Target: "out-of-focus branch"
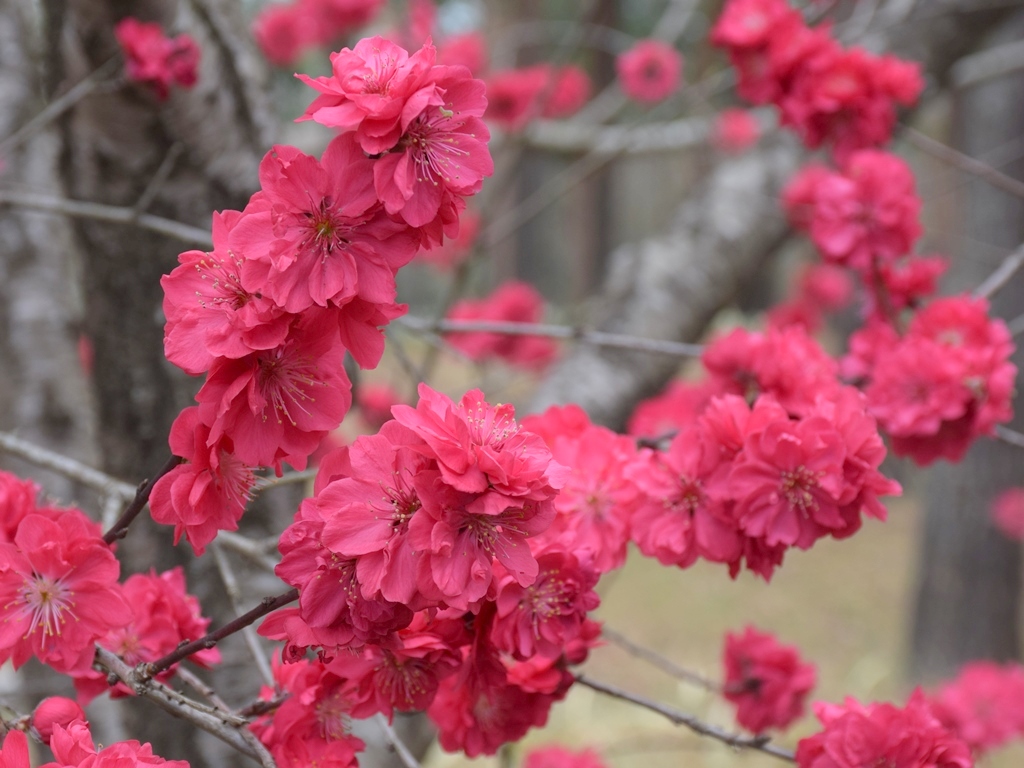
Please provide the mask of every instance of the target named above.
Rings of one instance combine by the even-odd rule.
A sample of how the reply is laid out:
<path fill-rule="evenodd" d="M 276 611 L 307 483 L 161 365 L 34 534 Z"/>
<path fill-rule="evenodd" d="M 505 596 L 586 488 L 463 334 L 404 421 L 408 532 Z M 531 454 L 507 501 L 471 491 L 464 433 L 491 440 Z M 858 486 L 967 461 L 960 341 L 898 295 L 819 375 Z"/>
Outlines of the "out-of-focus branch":
<path fill-rule="evenodd" d="M 168 236 L 190 245 L 206 248 L 213 246 L 210 231 L 147 213 L 139 213 L 132 208 L 108 205 L 19 191 L 0 189 L 0 205 L 12 205 L 35 210 L 74 217 L 130 225 Z"/>
<path fill-rule="evenodd" d="M 9 432 L 0 432 L 0 451 L 18 457 L 38 466 L 55 472 L 83 484 L 107 496 L 119 496 L 126 500 L 132 499 L 136 494 L 137 488 L 89 466 L 56 452 L 22 439 Z"/>
<path fill-rule="evenodd" d="M 1005 174 L 990 165 L 931 138 L 908 126 L 904 126 L 902 134 L 913 146 L 960 170 L 978 177 L 984 180 L 994 187 L 1024 199 L 1024 183 Z"/>
<path fill-rule="evenodd" d="M 233 570 L 220 544 L 215 540 L 210 546 L 216 562 L 217 568 L 234 611 L 239 613 L 241 602 L 241 591 Z M 273 687 L 275 683 L 271 667 L 252 624 L 242 627 L 242 633 L 247 646 L 260 673 L 267 685 Z"/>
<path fill-rule="evenodd" d="M 612 643 L 622 648 L 632 655 L 645 661 L 660 670 L 679 680 L 711 692 L 721 692 L 721 686 L 714 682 L 700 675 L 680 666 L 670 659 L 646 647 L 639 645 L 620 633 L 604 624 L 602 628 L 602 636 L 606 638 Z"/>
<path fill-rule="evenodd" d="M 396 321 L 416 331 L 435 333 L 484 332 L 506 335 L 535 336 L 575 340 L 591 345 L 647 352 L 676 357 L 699 357 L 704 350 L 701 345 L 669 341 L 596 331 L 578 327 L 517 322 L 442 320 L 429 320 L 413 316 L 406 316 Z"/>
<path fill-rule="evenodd" d="M 254 744 L 239 730 L 248 726 L 246 719 L 193 700 L 159 682 L 140 675 L 137 668 L 131 666 L 111 652 L 96 646 L 95 666 L 127 686 L 138 696 L 152 702 L 165 711 L 216 737 L 241 753 L 251 757 L 265 768 L 276 768 L 273 759 L 262 746 Z"/>
<path fill-rule="evenodd" d="M 965 89 L 983 82 L 1011 74 L 1024 68 L 1024 40 L 1006 43 L 964 58 L 953 67 L 951 74 L 952 86 L 957 89 Z"/>
<path fill-rule="evenodd" d="M 991 275 L 982 282 L 974 292 L 975 297 L 989 299 L 1009 282 L 1012 278 L 1024 265 L 1024 243 L 1007 256 Z"/>
<path fill-rule="evenodd" d="M 583 674 L 576 674 L 575 679 L 577 683 L 603 694 L 637 705 L 666 717 L 675 724 L 684 726 L 701 735 L 710 737 L 736 748 L 757 750 L 789 762 L 795 762 L 795 756 L 791 751 L 770 743 L 769 736 L 751 736 L 730 732 L 705 722 L 694 716 L 639 695 L 631 693 L 615 686 L 595 680 Z"/>

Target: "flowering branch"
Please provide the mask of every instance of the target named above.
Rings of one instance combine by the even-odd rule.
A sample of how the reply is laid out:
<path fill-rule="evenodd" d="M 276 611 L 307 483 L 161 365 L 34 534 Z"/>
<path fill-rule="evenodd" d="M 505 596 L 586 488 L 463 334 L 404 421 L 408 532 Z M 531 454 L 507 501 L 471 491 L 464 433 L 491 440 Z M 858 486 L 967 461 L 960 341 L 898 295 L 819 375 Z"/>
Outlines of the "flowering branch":
<path fill-rule="evenodd" d="M 1012 277 L 1024 266 L 1024 243 L 1007 256 L 1003 260 L 995 271 L 978 286 L 974 293 L 975 297 L 988 299 L 1007 284 Z"/>
<path fill-rule="evenodd" d="M 138 696 L 150 700 L 162 709 L 176 717 L 186 721 L 220 739 L 241 753 L 254 758 L 265 768 L 276 768 L 273 759 L 262 745 L 251 741 L 239 730 L 246 727 L 248 722 L 245 718 L 204 705 L 159 682 L 139 674 L 139 669 L 130 665 L 110 651 L 97 646 L 94 663 L 98 669 L 107 673 L 109 677 L 126 685 Z"/>
<path fill-rule="evenodd" d="M 162 217 L 146 213 L 139 213 L 132 208 L 115 206 L 69 199 L 27 192 L 17 192 L 9 190 L 0 190 L 0 205 L 11 205 L 70 216 L 131 225 L 171 237 L 193 246 L 212 247 L 212 239 L 209 231 Z"/>
<path fill-rule="evenodd" d="M 727 731 L 705 722 L 694 716 L 652 700 L 626 691 L 617 687 L 594 680 L 583 674 L 575 674 L 576 682 L 600 693 L 632 703 L 662 715 L 677 725 L 682 725 L 701 735 L 711 737 L 736 748 L 754 749 L 790 762 L 795 762 L 795 757 L 792 751 L 773 745 L 768 736 L 749 736 Z"/>
<path fill-rule="evenodd" d="M 124 537 L 129 526 L 145 507 L 149 499 L 152 490 L 157 481 L 181 463 L 182 459 L 176 456 L 171 456 L 160 469 L 153 478 L 145 480 L 139 487 L 134 499 L 118 520 L 114 524 L 103 536 L 103 540 L 108 544 Z"/>
<path fill-rule="evenodd" d="M 432 321 L 413 316 L 406 316 L 396 321 L 415 331 L 439 333 L 470 332 L 486 332 L 511 335 L 539 336 L 577 340 L 591 345 L 643 351 L 679 357 L 699 357 L 703 351 L 702 345 L 591 330 L 570 326 L 513 322 L 447 320 L 443 319 Z"/>
<path fill-rule="evenodd" d="M 655 667 L 675 678 L 712 692 L 721 692 L 721 686 L 705 677 L 684 668 L 667 658 L 650 649 L 640 645 L 605 625 L 602 629 L 602 636 L 634 656 L 648 662 Z"/>
<path fill-rule="evenodd" d="M 298 597 L 298 590 L 294 588 L 276 597 L 266 597 L 253 609 L 203 637 L 183 645 L 171 653 L 153 662 L 140 665 L 138 669 L 141 678 L 151 678 L 194 653 L 214 646 L 222 639 L 243 629 L 262 617 L 283 606 L 295 601 Z"/>

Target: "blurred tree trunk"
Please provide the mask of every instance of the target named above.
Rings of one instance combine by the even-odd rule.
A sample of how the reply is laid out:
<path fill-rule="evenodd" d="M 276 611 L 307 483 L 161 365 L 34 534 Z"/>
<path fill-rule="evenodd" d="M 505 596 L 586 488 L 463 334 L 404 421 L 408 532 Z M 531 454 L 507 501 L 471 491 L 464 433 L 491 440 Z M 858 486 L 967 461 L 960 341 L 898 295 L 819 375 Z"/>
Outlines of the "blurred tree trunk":
<path fill-rule="evenodd" d="M 254 50 L 240 7 L 234 0 L 77 0 L 46 3 L 48 39 L 61 41 L 48 58 L 53 82 L 75 83 L 120 55 L 113 26 L 128 14 L 146 22 L 159 22 L 169 36 L 188 32 L 202 50 L 198 84 L 188 91 L 172 87 L 169 99 L 160 103 L 146 85 L 127 82 L 113 89 L 98 89 L 76 104 L 61 121 L 63 151 L 60 169 L 68 198 L 130 208 L 142 205 L 146 212 L 208 230 L 213 210 L 242 208 L 258 185 L 258 165 L 273 139 L 273 121 L 265 95 L 265 66 Z M 199 382 L 185 377 L 164 359 L 161 276 L 175 268 L 180 251 L 208 246 L 178 240 L 134 226 L 78 218 L 73 224 L 75 238 L 81 249 L 86 331 L 94 352 L 93 392 L 96 405 L 101 468 L 132 483 L 152 475 L 170 456 L 167 441 L 171 420 L 190 402 Z M 167 759 L 187 759 L 193 766 L 231 764 L 243 760 L 215 741 L 141 703 L 123 707 L 129 737 L 153 743 L 154 751 Z M 170 530 L 156 527 L 145 515 L 138 520 L 118 553 L 127 574 L 184 563 L 187 547 L 172 549 Z M 188 581 L 210 616 L 231 615 L 218 580 L 204 559 L 202 579 L 194 567 Z M 225 664 L 217 679 L 218 689 L 231 701 L 240 685 L 224 675 L 242 676 L 246 695 L 253 693 L 251 665 Z"/>
<path fill-rule="evenodd" d="M 937 466 L 927 473 L 926 498 L 927 507 L 918 570 L 919 581 L 911 645 L 910 672 L 914 680 L 931 680 L 952 674 L 966 661 L 982 658 L 1015 659 L 1020 655 L 1018 612 L 1021 593 L 1021 548 L 995 531 L 988 518 L 991 501 L 1002 489 L 1022 483 L 1022 449 L 987 439 L 975 445 L 961 464 Z M 1024 201 L 974 178 L 963 177 L 962 206 L 964 213 L 962 246 L 956 255 L 946 289 L 951 293 L 971 291 L 998 265 L 1003 257 L 1024 241 Z M 954 98 L 954 142 L 962 152 L 977 158 L 1019 140 L 1024 131 L 1024 73 L 1018 72 L 966 88 Z M 993 299 L 992 315 L 1009 320 L 1019 315 L 1024 304 L 1024 276 L 1019 274 Z M 1024 15 L 1019 15 L 991 40 L 994 45 L 1019 39 L 1024 32 Z M 1002 172 L 1024 180 L 1024 161 L 1019 160 L 1001 168 Z M 1024 426 L 1024 417 L 1017 402 L 1018 414 L 1011 426 L 1020 431 Z M 1020 370 L 1024 364 L 1024 356 L 1019 350 L 1014 359 Z"/>

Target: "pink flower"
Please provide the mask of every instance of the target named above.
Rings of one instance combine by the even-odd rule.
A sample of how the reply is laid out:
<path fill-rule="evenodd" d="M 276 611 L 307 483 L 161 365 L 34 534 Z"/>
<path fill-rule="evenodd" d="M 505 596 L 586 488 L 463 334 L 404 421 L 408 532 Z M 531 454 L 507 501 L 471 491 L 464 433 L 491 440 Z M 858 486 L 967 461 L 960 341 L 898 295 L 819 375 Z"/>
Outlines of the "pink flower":
<path fill-rule="evenodd" d="M 252 29 L 253 36 L 260 50 L 270 63 L 276 66 L 285 67 L 295 63 L 306 49 L 315 43 L 317 36 L 316 23 L 305 3 L 276 3 L 267 5 L 261 9 L 253 22 Z"/>
<path fill-rule="evenodd" d="M 151 514 L 156 522 L 175 526 L 175 544 L 185 535 L 197 555 L 201 555 L 220 530 L 237 530 L 239 521 L 251 496 L 251 490 L 255 483 L 254 469 L 232 454 L 232 442 L 228 437 L 210 444 L 210 428 L 200 420 L 198 407 L 193 406 L 182 411 L 171 426 L 170 444 L 173 454 L 182 458 L 184 462 L 159 479 L 152 490 L 150 501 Z"/>
<path fill-rule="evenodd" d="M 0 541 L 7 542 L 12 542 L 19 525 L 26 515 L 37 511 L 36 499 L 39 497 L 40 487 L 30 480 L 24 480 L 11 473 L 0 470 Z"/>
<path fill-rule="evenodd" d="M 495 587 L 497 612 L 491 636 L 494 644 L 522 662 L 538 654 L 551 658 L 559 658 L 569 642 L 579 637 L 588 612 L 598 608 L 600 600 L 594 589 L 600 575 L 593 567 L 570 554 L 552 548 L 538 555 L 539 572 L 533 584 L 524 587 L 511 573 L 502 576 Z"/>
<path fill-rule="evenodd" d="M 433 84 L 435 95 L 414 114 L 408 106 L 403 113 L 402 132 L 396 144 L 374 163 L 373 174 L 376 192 L 388 213 L 398 216 L 412 227 L 441 226 L 450 237 L 458 233 L 458 226 L 442 225 L 451 215 L 445 212 L 462 206 L 462 199 L 479 191 L 485 178 L 493 174 L 493 162 L 486 143 L 490 137 L 489 130 L 481 119 L 487 106 L 484 82 L 473 78 L 469 70 L 462 67 L 433 66 L 427 81 Z M 440 243 L 440 237 L 433 237 L 434 241 Z"/>
<path fill-rule="evenodd" d="M 875 264 L 889 262 L 910 252 L 921 231 L 919 216 L 921 203 L 914 190 L 914 176 L 908 165 L 896 156 L 881 151 L 865 150 L 852 154 L 843 175 L 833 174 L 819 182 L 814 199 L 814 209 L 810 229 L 811 238 L 825 259 L 833 263 L 849 266 L 868 276 Z"/>
<path fill-rule="evenodd" d="M 557 745 L 551 745 L 534 749 L 527 753 L 523 759 L 523 768 L 606 768 L 604 761 L 593 749 L 585 749 L 581 751 L 573 751 Z"/>
<path fill-rule="evenodd" d="M 488 102 L 485 118 L 508 131 L 518 131 L 523 129 L 528 122 L 539 115 L 540 105 L 539 100 L 549 81 L 549 69 L 544 64 L 530 67 L 493 73 L 487 80 L 487 96 Z"/>
<path fill-rule="evenodd" d="M 31 768 L 30 764 L 27 737 L 24 732 L 12 729 L 5 734 L 0 751 L 0 768 Z"/>
<path fill-rule="evenodd" d="M 720 113 L 715 123 L 713 139 L 716 146 L 727 153 L 740 153 L 756 143 L 760 135 L 760 127 L 757 121 L 749 111 L 741 109 L 727 109 Z"/>
<path fill-rule="evenodd" d="M 308 311 L 294 322 L 284 343 L 273 349 L 254 353 L 237 360 L 217 359 L 197 397 L 200 422 L 210 425 L 209 447 L 226 437 L 232 441 L 234 457 L 247 466 L 279 466 L 285 461 L 301 470 L 326 434 L 340 425 L 351 404 L 350 383 L 343 367 L 344 348 L 338 342 L 337 326 L 329 313 Z"/>
<path fill-rule="evenodd" d="M 448 38 L 438 46 L 437 58 L 439 63 L 450 66 L 459 65 L 464 66 L 476 76 L 482 75 L 487 66 L 488 55 L 486 39 L 478 32 L 469 32 Z"/>
<path fill-rule="evenodd" d="M 16 670 L 32 656 L 64 673 L 90 669 L 94 643 L 113 629 L 128 623 L 132 614 L 122 595 L 118 579 L 120 568 L 108 545 L 96 533 L 94 524 L 78 510 L 68 510 L 51 518 L 36 514 L 27 515 L 19 526 L 12 543 L 0 543 L 0 660 L 11 660 Z"/>
<path fill-rule="evenodd" d="M 589 77 L 585 71 L 576 65 L 569 65 L 552 71 L 549 76 L 550 80 L 547 88 L 541 113 L 543 117 L 555 119 L 570 117 L 581 109 L 589 99 L 592 91 L 592 85 Z"/>
<path fill-rule="evenodd" d="M 661 393 L 638 403 L 627 425 L 627 434 L 633 436 L 655 438 L 671 433 L 688 424 L 692 424 L 718 389 L 712 382 L 691 382 L 674 379 L 668 383 Z"/>
<path fill-rule="evenodd" d="M 1014 487 L 1002 491 L 993 501 L 991 509 L 991 518 L 996 527 L 1009 538 L 1018 541 L 1024 541 L 1024 488 Z"/>
<path fill-rule="evenodd" d="M 806 696 L 816 683 L 816 667 L 802 661 L 796 648 L 780 644 L 772 634 L 759 632 L 749 625 L 742 635 L 727 634 L 723 657 L 725 668 L 724 697 L 737 706 L 736 719 L 741 726 L 755 733 L 760 733 L 773 728 L 784 729 L 803 714 Z"/>
<path fill-rule="evenodd" d="M 126 17 L 117 24 L 115 33 L 125 59 L 127 79 L 150 86 L 159 101 L 167 100 L 172 83 L 189 89 L 196 83 L 200 52 L 195 42 L 190 36 L 183 34 L 171 39 L 165 36 L 159 24 L 142 22 L 132 17 Z"/>
<path fill-rule="evenodd" d="M 619 567 L 625 562 L 632 518 L 640 496 L 636 483 L 629 473 L 637 455 L 635 442 L 602 426 L 592 424 L 584 412 L 576 406 L 552 407 L 542 414 L 526 417 L 522 428 L 541 434 L 550 448 L 554 459 L 571 470 L 554 503 L 556 514 L 551 526 L 532 541 L 536 549 L 544 546 L 566 550 L 600 573 L 605 573 Z"/>
<path fill-rule="evenodd" d="M 345 131 L 354 131 L 362 150 L 372 156 L 395 148 L 409 123 L 429 105 L 444 106 L 444 100 L 431 76 L 437 53 L 432 45 L 426 45 L 412 55 L 396 44 L 379 36 L 360 40 L 354 48 L 331 54 L 332 76 L 313 78 L 306 75 L 296 75 L 299 79 L 320 93 L 300 120 L 312 119 L 323 125 Z"/>
<path fill-rule="evenodd" d="M 643 493 L 631 521 L 631 536 L 644 555 L 657 558 L 662 564 L 688 568 L 700 556 L 716 562 L 732 562 L 742 556 L 742 538 L 724 496 L 714 492 L 708 487 L 712 474 L 719 464 L 719 453 L 714 442 L 706 440 L 699 430 L 689 427 L 680 431 L 666 451 L 645 452 L 644 461 L 636 462 L 627 470 Z"/>
<path fill-rule="evenodd" d="M 945 727 L 969 745 L 976 757 L 1021 736 L 1024 731 L 1024 671 L 1018 663 L 1001 665 L 988 661 L 977 661 L 964 665 L 955 679 L 943 684 L 929 699 L 931 711 Z"/>
<path fill-rule="evenodd" d="M 166 319 L 164 338 L 165 356 L 173 363 L 191 375 L 200 375 L 209 370 L 217 357 L 238 359 L 255 351 L 271 349 L 283 343 L 293 319 L 258 288 L 250 292 L 241 284 L 246 258 L 229 244 L 232 231 L 246 216 L 236 211 L 225 211 L 213 215 L 213 234 L 214 248 L 212 252 L 188 251 L 179 255 L 179 266 L 160 279 L 164 292 L 163 309 Z"/>
<path fill-rule="evenodd" d="M 61 696 L 53 696 L 42 700 L 36 707 L 31 716 L 31 726 L 37 732 L 44 743 L 49 743 L 54 727 L 59 726 L 66 728 L 72 722 L 76 720 L 85 720 L 85 714 L 77 702 Z"/>
<path fill-rule="evenodd" d="M 373 182 L 376 165 L 362 153 L 352 137 L 343 135 L 331 141 L 320 160 L 279 145 L 265 155 L 260 167 L 261 192 L 255 196 L 230 235 L 231 249 L 246 255 L 241 284 L 251 293 L 267 295 L 286 311 L 296 313 L 314 306 L 342 306 L 358 297 L 370 302 L 388 304 L 396 297 L 394 274 L 415 255 L 417 239 L 407 226 L 388 217 L 379 205 Z"/>
<path fill-rule="evenodd" d="M 652 104 L 662 101 L 670 96 L 679 88 L 683 62 L 682 56 L 668 44 L 654 39 L 646 39 L 639 42 L 628 51 L 619 55 L 616 61 L 616 69 L 623 92 L 630 98 L 644 104 Z"/>
<path fill-rule="evenodd" d="M 815 713 L 824 726 L 822 731 L 799 742 L 796 754 L 797 768 L 859 768 L 878 765 L 937 768 L 972 768 L 973 764 L 967 745 L 943 727 L 934 716 L 920 691 L 915 691 L 904 709 L 887 703 L 875 703 L 865 706 L 850 697 L 841 706 L 819 702 L 814 705 Z"/>
<path fill-rule="evenodd" d="M 202 616 L 198 599 L 187 593 L 183 568 L 178 567 L 160 574 L 152 570 L 147 574 L 133 574 L 123 583 L 123 596 L 132 608 L 134 616 L 131 622 L 123 627 L 112 630 L 99 640 L 99 645 L 113 652 L 132 665 L 154 661 L 172 652 L 183 643 L 205 636 L 211 620 Z M 105 675 L 92 671 L 88 674 L 75 676 L 75 685 L 81 701 L 86 704 L 93 698 L 110 689 L 113 696 L 133 695 L 131 691 L 121 684 L 111 689 Z M 214 647 L 201 650 L 189 656 L 189 662 L 208 669 L 221 661 L 220 649 Z M 177 664 L 160 674 L 159 679 L 166 681 L 174 675 Z"/>
<path fill-rule="evenodd" d="M 479 361 L 494 357 L 500 358 L 512 365 L 541 371 L 557 357 L 558 347 L 552 338 L 513 334 L 477 332 L 453 332 L 446 335 L 447 342 L 471 359 Z M 446 317 L 451 320 L 470 321 L 478 320 L 498 322 L 540 323 L 543 318 L 544 306 L 541 294 L 527 282 L 509 281 L 502 284 L 488 296 L 478 300 L 464 299 L 456 302 Z"/>

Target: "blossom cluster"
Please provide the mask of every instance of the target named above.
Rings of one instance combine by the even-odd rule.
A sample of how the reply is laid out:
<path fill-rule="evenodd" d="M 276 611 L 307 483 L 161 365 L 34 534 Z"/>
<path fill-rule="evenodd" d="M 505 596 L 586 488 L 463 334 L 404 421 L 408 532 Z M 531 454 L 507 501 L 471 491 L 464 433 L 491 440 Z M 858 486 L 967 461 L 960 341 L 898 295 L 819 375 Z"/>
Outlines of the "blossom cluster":
<path fill-rule="evenodd" d="M 976 661 L 964 666 L 955 679 L 945 683 L 927 697 L 932 712 L 939 721 L 968 745 L 975 756 L 980 756 L 1013 740 L 1024 736 L 1024 669 L 1018 664 L 999 664 L 989 661 Z"/>
<path fill-rule="evenodd" d="M 194 86 L 198 78 L 197 70 L 200 58 L 200 48 L 188 34 L 182 34 L 172 38 L 167 37 L 159 24 L 142 22 L 133 17 L 126 17 L 115 26 L 115 34 L 125 60 L 125 73 L 128 80 L 148 86 L 160 102 L 167 99 L 172 85 L 188 88 Z"/>
<path fill-rule="evenodd" d="M 79 707 L 72 701 L 58 697 L 53 697 L 42 702 L 33 715 L 31 722 L 33 728 L 50 750 L 54 759 L 39 768 L 97 768 L 116 765 L 125 768 L 162 765 L 171 768 L 190 768 L 186 761 L 165 759 L 153 754 L 151 745 L 132 741 L 117 742 L 101 749 L 96 748 L 89 725 Z M 10 729 L 5 735 L 0 752 L 0 765 L 4 768 L 31 768 L 27 738 L 24 732 Z"/>
<path fill-rule="evenodd" d="M 827 26 L 812 28 L 807 25 L 802 14 L 785 0 L 728 0 L 712 30 L 711 42 L 726 49 L 738 74 L 737 90 L 742 97 L 756 104 L 773 104 L 778 108 L 782 124 L 793 128 L 809 147 L 829 146 L 840 161 L 859 149 L 880 146 L 889 141 L 896 119 L 896 105 L 911 105 L 924 89 L 919 66 L 889 55 L 877 56 L 859 47 L 844 49 Z"/>
<path fill-rule="evenodd" d="M 731 633 L 727 635 L 723 655 L 725 671 L 722 695 L 736 707 L 736 720 L 743 727 L 755 733 L 761 733 L 771 728 L 785 729 L 803 714 L 807 695 L 816 683 L 816 669 L 813 664 L 803 662 L 796 648 L 779 643 L 773 635 L 748 626 L 742 635 Z"/>
<path fill-rule="evenodd" d="M 851 350 L 844 364 L 848 372 L 861 379 L 871 412 L 888 435 L 895 453 L 912 457 L 918 464 L 928 464 L 940 458 L 958 462 L 976 437 L 994 434 L 997 425 L 1011 420 L 1016 368 L 1009 360 L 1015 348 L 1004 321 L 989 318 L 987 300 L 968 296 L 956 296 L 936 299 L 916 312 L 902 335 L 884 322 L 876 321 L 855 332 L 850 341 Z"/>
<path fill-rule="evenodd" d="M 466 196 L 476 193 L 494 168 L 486 144 L 488 133 L 480 118 L 486 106 L 482 84 L 463 67 L 435 65 L 436 50 L 429 44 L 412 54 L 383 38 L 371 38 L 332 55 L 332 76 L 301 79 L 320 92 L 302 119 L 312 119 L 339 132 L 318 159 L 286 145 L 275 146 L 260 163 L 260 188 L 242 211 L 224 211 L 213 216 L 213 250 L 181 253 L 177 269 L 163 278 L 166 357 L 189 374 L 206 376 L 194 406 L 183 411 L 171 429 L 173 454 L 187 460 L 157 482 L 150 501 L 154 520 L 174 525 L 176 542 L 183 534 L 200 554 L 220 529 L 236 529 L 254 482 L 254 468 L 271 466 L 280 473 L 283 462 L 301 470 L 324 438 L 340 424 L 351 405 L 350 383 L 343 366 L 346 351 L 360 367 L 374 368 L 383 353 L 382 327 L 405 311 L 396 300 L 395 275 L 423 247 L 435 246 L 457 234 Z"/>
<path fill-rule="evenodd" d="M 335 711 L 354 718 L 424 708 L 439 726 L 441 746 L 473 754 L 492 753 L 503 743 L 521 737 L 530 726 L 542 724 L 552 703 L 564 695 L 572 681 L 565 664 L 582 662 L 598 628 L 586 615 L 599 604 L 593 588 L 599 578 L 588 552 L 557 545 L 541 536 L 556 515 L 555 501 L 569 471 L 554 459 L 544 440 L 516 423 L 511 405 L 489 405 L 478 390 L 469 392 L 457 403 L 421 384 L 418 406 L 396 405 L 377 435 L 365 436 L 323 457 L 312 497 L 301 504 L 294 522 L 281 536 L 278 575 L 299 590 L 299 605 L 276 610 L 259 628 L 262 635 L 285 641 L 284 661 L 277 671 L 282 688 L 310 692 L 291 697 L 292 707 L 306 707 L 304 717 L 282 707 L 256 729 L 283 765 L 299 765 L 303 758 L 290 744 L 310 737 L 295 737 L 294 728 L 311 729 L 310 720 Z M 338 737 L 326 725 L 319 729 L 326 750 Z M 319 651 L 315 662 L 305 659 L 309 647 Z"/>
<path fill-rule="evenodd" d="M 290 2 L 269 4 L 260 11 L 253 23 L 253 35 L 264 56 L 274 65 L 285 66 L 294 63 L 303 53 L 312 48 L 328 45 L 371 21 L 379 13 L 384 0 L 294 0 Z"/>
<path fill-rule="evenodd" d="M 498 71 L 490 74 L 487 79 L 487 90 L 489 102 L 486 118 L 507 131 L 521 130 L 531 120 L 537 118 L 564 118 L 572 116 L 587 102 L 593 89 L 589 76 L 582 68 L 571 64 L 557 67 L 544 63 L 524 67 Z"/>
<path fill-rule="evenodd" d="M 80 511 L 37 504 L 38 488 L 6 472 L 0 472 L 0 509 L 3 519 L 0 541 L 0 661 L 10 660 L 16 669 L 33 657 L 58 671 L 72 676 L 83 703 L 109 688 L 106 677 L 91 670 L 96 645 L 119 654 L 131 663 L 154 661 L 176 649 L 183 642 L 204 635 L 210 621 L 201 616 L 198 601 L 187 593 L 182 570 L 134 575 L 119 584 L 120 566 L 110 546 L 103 540 L 100 527 Z M 205 667 L 220 662 L 220 652 L 214 648 L 202 651 L 192 658 Z M 164 678 L 174 674 L 175 666 L 162 673 Z M 121 696 L 129 692 L 121 686 L 114 690 Z"/>
<path fill-rule="evenodd" d="M 822 731 L 799 742 L 796 754 L 798 768 L 859 768 L 870 765 L 919 766 L 930 768 L 971 768 L 974 764 L 967 744 L 945 728 L 933 713 L 924 695 L 916 690 L 904 708 L 887 703 L 862 704 L 849 697 L 841 706 L 819 702 L 814 705 L 815 713 L 823 727 Z"/>

